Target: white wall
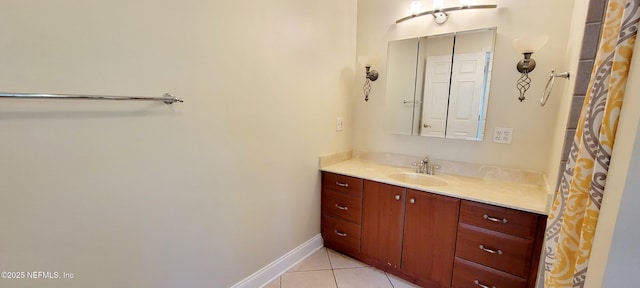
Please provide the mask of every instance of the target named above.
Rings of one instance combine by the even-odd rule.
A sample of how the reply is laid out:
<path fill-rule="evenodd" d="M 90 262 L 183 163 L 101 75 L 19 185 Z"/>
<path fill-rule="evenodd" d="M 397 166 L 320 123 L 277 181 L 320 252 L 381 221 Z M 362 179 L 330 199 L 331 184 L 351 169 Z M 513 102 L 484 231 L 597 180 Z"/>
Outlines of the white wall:
<path fill-rule="evenodd" d="M 479 4 L 497 4 L 499 9 L 473 10 L 451 12 L 448 22 L 438 26 L 431 17 L 423 17 L 396 24 L 396 20 L 409 14 L 410 1 L 358 0 L 358 37 L 357 54 L 379 57 L 379 64 L 374 68 L 380 71 L 380 79 L 372 84 L 372 94 L 368 102 L 364 102 L 360 86 L 364 79 L 364 68 L 356 71 L 356 98 L 354 114 L 354 149 L 362 151 L 380 151 L 414 155 L 429 155 L 435 158 L 537 170 L 547 172 L 549 165 L 549 156 L 553 149 L 557 117 L 566 119 L 566 115 L 559 115 L 561 93 L 556 92 L 544 108 L 538 103 L 551 70 L 564 71 L 573 66 L 565 58 L 572 19 L 566 15 L 573 15 L 573 1 L 509 1 L 505 0 L 491 1 L 475 1 Z M 384 133 L 384 119 L 387 42 L 421 35 L 440 34 L 458 30 L 467 30 L 497 26 L 497 35 L 485 140 L 481 142 L 394 135 Z M 530 74 L 533 82 L 524 102 L 519 103 L 516 82 L 520 76 L 514 67 L 523 56 L 512 48 L 512 39 L 541 34 L 549 35 L 549 42 L 532 57 L 537 61 L 537 69 Z M 490 138 L 495 127 L 514 127 L 513 144 L 493 144 Z M 564 91 L 568 81 L 557 81 L 555 91 Z M 423 7 L 430 8 L 431 1 L 423 1 Z M 563 97 L 571 97 L 569 92 Z M 573 61 L 578 62 L 577 56 Z"/>
<path fill-rule="evenodd" d="M 78 93 L 159 96 L 168 91 L 186 100 L 181 104 L 81 101 L 0 100 L 0 262 L 0 271 L 67 271 L 75 274 L 75 279 L 66 281 L 26 280 L 0 280 L 1 287 L 229 287 L 319 233 L 319 190 L 318 155 L 351 149 L 356 20 L 356 1 L 330 0 L 216 1 L 212 0 L 106 1 L 34 1 L 4 0 L 0 5 L 0 91 L 14 92 Z M 335 117 L 346 117 L 345 131 L 335 132 Z"/>

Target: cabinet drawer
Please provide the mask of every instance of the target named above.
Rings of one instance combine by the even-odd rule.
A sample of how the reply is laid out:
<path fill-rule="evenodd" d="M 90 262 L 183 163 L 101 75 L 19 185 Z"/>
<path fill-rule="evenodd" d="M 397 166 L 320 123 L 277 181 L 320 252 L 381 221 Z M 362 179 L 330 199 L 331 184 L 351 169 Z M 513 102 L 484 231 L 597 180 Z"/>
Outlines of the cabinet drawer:
<path fill-rule="evenodd" d="M 471 261 L 525 278 L 528 277 L 532 252 L 533 243 L 532 240 L 525 239 L 469 225 L 461 223 L 459 223 L 458 234 L 456 248 L 456 256 Z"/>
<path fill-rule="evenodd" d="M 354 196 L 358 197 L 362 197 L 363 179 L 357 178 L 326 172 L 322 172 L 322 190 L 328 189 L 336 191 L 341 192 Z"/>
<path fill-rule="evenodd" d="M 462 201 L 461 205 L 460 222 L 469 224 L 512 235 L 529 239 L 533 239 L 535 234 L 538 221 L 538 215 L 531 213 L 490 205 L 478 203 L 470 201 Z"/>
<path fill-rule="evenodd" d="M 346 194 L 327 189 L 322 191 L 322 213 L 335 217 L 341 218 L 359 225 L 361 221 L 362 203 L 362 198 L 358 197 L 354 197 Z"/>
<path fill-rule="evenodd" d="M 462 259 L 456 257 L 454 268 L 452 288 L 486 287 L 507 288 L 526 288 L 527 284 L 527 280 L 523 278 L 517 277 L 510 274 L 475 263 Z"/>
<path fill-rule="evenodd" d="M 341 246 L 350 251 L 355 252 L 360 252 L 360 226 L 353 223 L 328 216 L 322 215 L 321 233 L 325 241 L 329 241 Z"/>

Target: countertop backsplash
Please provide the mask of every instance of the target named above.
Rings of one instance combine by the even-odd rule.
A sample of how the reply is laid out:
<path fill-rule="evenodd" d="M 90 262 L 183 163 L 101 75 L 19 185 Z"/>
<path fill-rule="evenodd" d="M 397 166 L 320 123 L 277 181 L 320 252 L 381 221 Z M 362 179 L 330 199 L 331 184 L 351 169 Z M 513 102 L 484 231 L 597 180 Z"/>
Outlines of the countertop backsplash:
<path fill-rule="evenodd" d="M 549 187 L 546 175 L 542 172 L 487 165 L 430 158 L 431 163 L 441 166 L 435 173 L 450 174 L 477 178 L 497 180 L 545 187 Z M 354 151 L 352 154 L 355 159 L 368 160 L 386 165 L 410 168 L 414 167 L 412 163 L 420 162 L 424 157 L 378 152 L 366 152 Z"/>

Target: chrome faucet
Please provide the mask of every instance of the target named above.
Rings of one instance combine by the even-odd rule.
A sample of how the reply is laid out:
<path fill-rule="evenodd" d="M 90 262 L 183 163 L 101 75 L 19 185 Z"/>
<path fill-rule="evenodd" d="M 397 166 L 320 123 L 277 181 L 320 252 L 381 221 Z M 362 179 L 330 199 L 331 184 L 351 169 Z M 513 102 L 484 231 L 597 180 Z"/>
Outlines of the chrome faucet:
<path fill-rule="evenodd" d="M 431 162 L 428 156 L 419 162 L 415 162 L 411 164 L 416 167 L 416 173 L 432 175 L 436 174 L 435 173 L 435 169 L 441 168 L 439 167 L 441 166 L 431 164 Z"/>
<path fill-rule="evenodd" d="M 424 158 L 426 159 L 419 161 L 421 162 L 415 162 L 411 165 L 416 167 L 416 173 L 425 174 L 427 171 L 427 166 L 429 162 L 429 158 L 427 157 Z"/>

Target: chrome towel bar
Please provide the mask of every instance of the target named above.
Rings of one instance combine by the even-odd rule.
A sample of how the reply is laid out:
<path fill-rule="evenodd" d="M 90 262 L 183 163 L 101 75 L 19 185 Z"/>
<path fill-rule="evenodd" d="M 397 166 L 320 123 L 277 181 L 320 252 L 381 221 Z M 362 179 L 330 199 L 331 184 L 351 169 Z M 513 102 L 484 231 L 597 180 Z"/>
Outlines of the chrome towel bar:
<path fill-rule="evenodd" d="M 169 93 L 165 93 L 162 97 L 147 97 L 125 96 L 92 95 L 61 94 L 28 93 L 0 93 L 0 98 L 7 98 L 30 99 L 64 99 L 71 100 L 75 99 L 88 100 L 120 100 L 143 101 L 161 101 L 167 104 L 172 104 L 176 102 L 185 102 L 181 99 L 176 97 Z"/>

